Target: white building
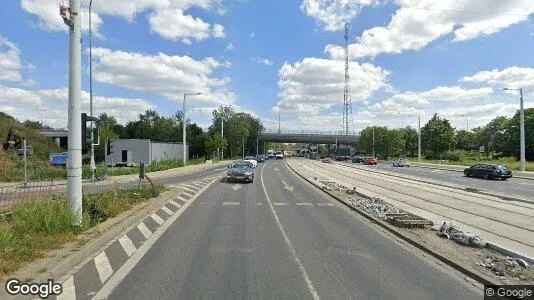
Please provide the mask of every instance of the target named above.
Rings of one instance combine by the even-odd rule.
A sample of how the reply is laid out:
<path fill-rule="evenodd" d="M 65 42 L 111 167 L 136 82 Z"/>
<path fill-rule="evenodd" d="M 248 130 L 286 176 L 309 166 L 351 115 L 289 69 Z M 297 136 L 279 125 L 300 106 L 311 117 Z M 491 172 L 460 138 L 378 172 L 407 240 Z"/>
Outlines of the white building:
<path fill-rule="evenodd" d="M 148 139 L 119 139 L 111 142 L 111 154 L 108 154 L 106 161 L 108 165 L 130 165 L 134 164 L 139 165 L 141 162 L 147 165 L 157 161 L 174 160 L 183 160 L 183 143 L 173 143 L 155 142 Z M 186 145 L 186 160 L 189 160 L 189 145 Z"/>

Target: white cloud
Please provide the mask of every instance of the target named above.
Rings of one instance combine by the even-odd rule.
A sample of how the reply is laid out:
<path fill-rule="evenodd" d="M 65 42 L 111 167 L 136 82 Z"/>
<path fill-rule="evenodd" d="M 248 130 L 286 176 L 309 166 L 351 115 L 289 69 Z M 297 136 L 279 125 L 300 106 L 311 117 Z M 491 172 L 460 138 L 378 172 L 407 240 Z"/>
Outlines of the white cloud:
<path fill-rule="evenodd" d="M 41 121 L 46 109 L 46 124 L 53 127 L 62 128 L 67 128 L 68 92 L 68 88 L 32 91 L 18 88 L 0 86 L 0 104 L 4 112 L 12 115 L 16 115 L 19 121 L 28 120 Z M 151 102 L 141 99 L 133 99 L 114 97 L 103 97 L 97 95 L 93 97 L 94 110 L 94 114 L 106 113 L 124 122 L 137 119 L 138 115 L 149 109 L 155 109 L 155 107 Z M 85 91 L 81 91 L 82 111 L 89 111 L 89 93 Z M 28 105 L 34 109 L 27 109 Z"/>
<path fill-rule="evenodd" d="M 470 76 L 463 77 L 459 82 L 466 82 L 488 84 L 499 88 L 508 87 L 515 88 L 534 89 L 534 68 L 520 67 L 514 66 L 501 70 L 495 69 L 488 71 L 482 71 Z"/>
<path fill-rule="evenodd" d="M 267 58 L 260 58 L 256 61 L 260 64 L 262 64 L 266 66 L 270 66 L 274 63 L 272 61 Z"/>
<path fill-rule="evenodd" d="M 17 45 L 1 35 L 0 36 L 0 81 L 6 81 L 17 82 L 22 81 L 22 73 L 21 75 L 22 64 L 20 56 L 20 51 Z"/>
<path fill-rule="evenodd" d="M 93 2 L 92 25 L 96 35 L 99 36 L 99 30 L 103 24 L 102 16 L 107 15 L 121 18 L 134 23 L 136 15 L 148 11 L 152 11 L 149 17 L 149 22 L 151 26 L 151 31 L 165 38 L 172 40 L 180 40 L 184 38 L 193 38 L 199 41 L 203 40 L 211 36 L 220 37 L 223 32 L 219 24 L 214 25 L 214 33 L 210 31 L 210 25 L 201 19 L 184 14 L 185 11 L 194 6 L 206 10 L 215 11 L 220 14 L 224 14 L 226 10 L 221 0 L 132 0 L 128 1 L 114 0 Z M 58 0 L 21 0 L 21 7 L 26 11 L 38 17 L 37 25 L 44 30 L 53 31 L 68 31 L 59 14 Z M 82 28 L 85 32 L 88 28 L 88 12 L 89 0 L 82 0 L 82 7 L 81 12 Z"/>
<path fill-rule="evenodd" d="M 336 31 L 342 29 L 346 21 L 349 21 L 358 15 L 362 6 L 372 5 L 378 3 L 380 0 L 305 0 L 301 3 L 300 8 L 305 14 L 314 18 L 317 22 L 323 26 L 324 30 L 329 31 Z"/>
<path fill-rule="evenodd" d="M 212 29 L 212 31 L 213 37 L 220 38 L 224 38 L 226 35 L 224 31 L 224 26 L 223 26 L 220 24 L 215 24 Z"/>
<path fill-rule="evenodd" d="M 309 57 L 293 64 L 285 63 L 279 71 L 279 79 L 278 84 L 280 90 L 279 96 L 282 100 L 276 105 L 282 107 L 282 113 L 297 112 L 304 112 L 308 114 L 316 114 L 337 104 L 343 104 L 344 82 L 344 64 L 339 61 Z M 351 78 L 350 82 L 353 102 L 364 102 L 374 93 L 382 88 L 388 87 L 387 80 L 389 72 L 381 68 L 368 63 L 359 64 L 356 62 L 350 62 L 350 74 Z"/>
<path fill-rule="evenodd" d="M 349 46 L 350 57 L 374 57 L 382 53 L 390 53 L 397 54 L 409 50 L 420 50 L 433 41 L 448 34 L 453 34 L 453 41 L 463 41 L 473 39 L 481 36 L 493 34 L 513 25 L 527 20 L 529 14 L 534 13 L 534 0 L 488 0 L 482 1 L 460 0 L 451 1 L 429 0 L 421 0 L 416 3 L 410 0 L 395 0 L 400 7 L 392 17 L 388 25 L 384 27 L 376 27 L 365 30 L 355 43 Z M 337 45 L 327 45 L 325 49 L 332 57 L 338 59 L 343 57 L 343 48 Z"/>
<path fill-rule="evenodd" d="M 96 47 L 93 51 L 94 61 L 94 79 L 101 82 L 115 85 L 139 91 L 155 93 L 176 101 L 181 101 L 183 93 L 200 92 L 204 94 L 194 97 L 194 103 L 201 105 L 224 105 L 231 104 L 236 96 L 228 89 L 229 77 L 219 78 L 215 77 L 215 72 L 220 69 L 230 67 L 230 62 L 221 62 L 211 57 L 200 60 L 196 60 L 187 56 L 172 56 L 162 53 L 151 55 L 145 55 L 140 53 L 119 51 Z"/>
<path fill-rule="evenodd" d="M 227 47 L 226 45 L 226 50 L 228 51 L 232 51 L 236 49 L 235 45 L 231 42 L 228 42 Z"/>
<path fill-rule="evenodd" d="M 172 10 L 160 10 L 150 15 L 149 20 L 151 27 L 151 31 L 167 39 L 175 41 L 181 39 L 187 38 L 189 42 L 191 38 L 200 41 L 204 40 L 211 36 L 218 38 L 224 37 L 225 35 L 223 26 L 219 24 L 215 24 L 211 30 L 210 25 L 199 18 L 195 18 L 189 15 L 184 15 L 183 11 L 179 9 L 174 9 Z"/>

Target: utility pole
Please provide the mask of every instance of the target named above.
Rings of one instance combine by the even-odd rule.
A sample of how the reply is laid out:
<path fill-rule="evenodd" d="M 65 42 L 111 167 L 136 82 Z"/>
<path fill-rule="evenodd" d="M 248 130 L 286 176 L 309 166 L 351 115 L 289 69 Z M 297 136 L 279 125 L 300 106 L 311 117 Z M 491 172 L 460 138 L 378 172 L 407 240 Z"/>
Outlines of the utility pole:
<path fill-rule="evenodd" d="M 82 143 L 81 130 L 81 44 L 80 4 L 80 0 L 70 0 L 70 7 L 60 6 L 60 14 L 64 22 L 69 28 L 70 35 L 69 66 L 69 93 L 68 116 L 68 152 L 67 175 L 67 193 L 69 201 L 69 207 L 71 211 L 75 216 L 75 221 L 76 225 L 81 225 L 82 217 L 82 160 L 81 147 Z"/>
<path fill-rule="evenodd" d="M 373 144 L 372 145 L 372 156 L 375 157 L 375 126 L 373 126 L 372 133 Z"/>
<path fill-rule="evenodd" d="M 90 116 L 93 117 L 93 101 L 92 78 L 92 25 L 91 18 L 92 0 L 90 0 L 89 7 L 89 74 L 89 79 L 90 85 L 89 83 L 90 95 Z M 91 138 L 90 161 L 90 179 L 92 182 L 95 178 L 95 171 L 96 167 L 94 153 L 94 142 L 93 144 L 94 138 L 93 123 L 91 120 Z"/>
<path fill-rule="evenodd" d="M 278 130 L 278 134 L 282 133 L 281 132 L 280 117 L 280 106 L 278 109 L 278 123 L 279 127 Z"/>
<path fill-rule="evenodd" d="M 256 149 L 257 147 L 256 151 L 256 155 L 259 155 L 259 140 L 257 137 L 257 143 L 256 147 L 257 145 Z"/>
<path fill-rule="evenodd" d="M 422 159 L 421 154 L 421 119 L 419 114 L 418 119 L 418 160 L 420 163 Z"/>
<path fill-rule="evenodd" d="M 244 160 L 244 138 L 242 138 L 242 157 Z"/>
<path fill-rule="evenodd" d="M 221 114 L 221 135 L 223 141 L 224 139 L 224 116 L 225 115 Z M 223 159 L 224 157 L 224 146 L 221 150 L 221 155 Z"/>
<path fill-rule="evenodd" d="M 24 154 L 23 152 L 24 168 L 24 187 L 26 187 L 28 182 L 27 179 L 27 142 L 25 137 L 23 140 L 23 146 Z"/>
<path fill-rule="evenodd" d="M 506 87 L 502 89 L 504 90 L 518 90 L 520 94 L 520 169 L 523 173 L 524 172 L 526 168 L 525 146 L 525 142 L 524 111 L 523 88 L 506 88 Z"/>

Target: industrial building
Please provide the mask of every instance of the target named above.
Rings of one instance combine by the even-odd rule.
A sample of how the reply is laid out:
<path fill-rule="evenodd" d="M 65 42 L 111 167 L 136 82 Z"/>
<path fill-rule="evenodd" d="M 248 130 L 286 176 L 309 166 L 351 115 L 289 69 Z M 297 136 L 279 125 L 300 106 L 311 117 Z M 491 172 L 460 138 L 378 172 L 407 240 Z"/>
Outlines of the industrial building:
<path fill-rule="evenodd" d="M 155 142 L 148 139 L 119 139 L 117 140 L 111 141 L 111 154 L 107 154 L 106 163 L 109 165 L 130 165 L 142 163 L 149 165 L 154 162 L 169 160 L 183 160 L 183 143 L 175 143 Z M 186 159 L 189 160 L 189 145 L 186 144 Z"/>

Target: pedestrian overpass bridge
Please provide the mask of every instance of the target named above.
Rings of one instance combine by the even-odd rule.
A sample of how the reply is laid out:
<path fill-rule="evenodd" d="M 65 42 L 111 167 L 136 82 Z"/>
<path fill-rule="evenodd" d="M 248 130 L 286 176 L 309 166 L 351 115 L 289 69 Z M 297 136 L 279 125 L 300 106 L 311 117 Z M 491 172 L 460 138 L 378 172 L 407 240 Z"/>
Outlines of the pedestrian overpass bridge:
<path fill-rule="evenodd" d="M 325 131 L 303 130 L 286 130 L 282 131 L 274 130 L 268 130 L 261 133 L 258 139 L 259 142 L 269 142 L 292 143 L 331 144 L 339 143 L 349 145 L 355 145 L 359 140 L 360 136 L 360 132 L 350 132 L 347 134 L 343 131 Z"/>

